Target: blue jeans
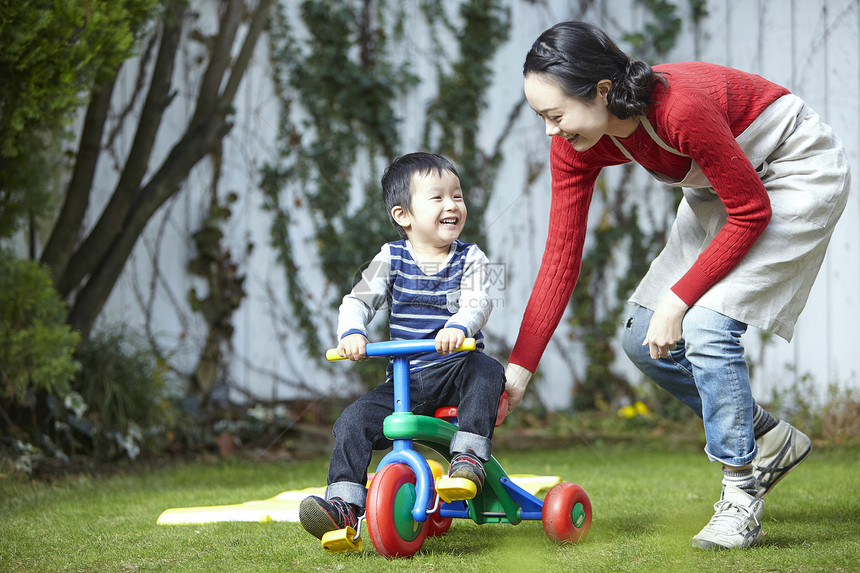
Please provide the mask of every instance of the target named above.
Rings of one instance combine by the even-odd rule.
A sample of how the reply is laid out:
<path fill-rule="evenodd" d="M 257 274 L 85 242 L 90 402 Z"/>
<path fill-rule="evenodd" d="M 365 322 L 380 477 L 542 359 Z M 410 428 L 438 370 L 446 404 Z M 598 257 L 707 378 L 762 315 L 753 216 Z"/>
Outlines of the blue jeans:
<path fill-rule="evenodd" d="M 694 305 L 687 312 L 682 322 L 683 338 L 667 358 L 651 359 L 648 346 L 642 346 L 654 311 L 631 303 L 622 340 L 625 352 L 642 372 L 689 407 L 703 420 L 706 439 L 705 452 L 711 460 L 731 466 L 741 466 L 751 463 L 756 453 L 753 418 L 755 404 L 751 392 L 749 372 L 740 338 L 746 331 L 748 325 L 711 310 Z"/>
<path fill-rule="evenodd" d="M 490 460 L 492 439 L 500 399 L 505 386 L 504 368 L 497 360 L 480 352 L 470 352 L 461 356 L 440 361 L 434 365 L 410 374 L 411 413 L 433 416 L 437 407 L 458 406 L 458 430 L 452 439 L 450 451 L 459 453 L 471 448 L 482 461 Z M 367 474 L 373 450 L 383 450 L 392 446 L 392 441 L 383 435 L 383 420 L 394 411 L 394 384 L 389 382 L 375 387 L 345 409 L 333 426 L 335 442 L 330 461 L 325 498 L 339 497 L 360 507 L 365 507 Z"/>

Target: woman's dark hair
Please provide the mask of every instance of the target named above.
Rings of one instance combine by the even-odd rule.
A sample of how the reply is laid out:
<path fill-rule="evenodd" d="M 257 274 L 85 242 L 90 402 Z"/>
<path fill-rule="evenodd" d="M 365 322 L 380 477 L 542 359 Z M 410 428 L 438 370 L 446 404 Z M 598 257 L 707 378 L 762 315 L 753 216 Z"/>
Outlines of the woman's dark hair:
<path fill-rule="evenodd" d="M 452 162 L 441 155 L 423 152 L 416 152 L 404 155 L 396 159 L 386 168 L 381 180 L 382 186 L 383 199 L 389 219 L 402 238 L 406 238 L 405 230 L 395 222 L 391 212 L 394 207 L 399 206 L 411 213 L 412 184 L 412 177 L 417 174 L 428 174 L 434 172 L 441 176 L 444 171 L 448 171 L 460 178 Z"/>
<path fill-rule="evenodd" d="M 567 21 L 555 25 L 539 36 L 527 54 L 523 69 L 523 75 L 536 74 L 550 77 L 565 95 L 589 101 L 596 96 L 597 83 L 606 78 L 613 83 L 608 94 L 608 110 L 620 119 L 646 114 L 651 101 L 651 95 L 656 81 L 665 84 L 665 79 L 653 71 L 647 63 L 629 58 L 602 29 L 589 23 L 578 21 Z"/>

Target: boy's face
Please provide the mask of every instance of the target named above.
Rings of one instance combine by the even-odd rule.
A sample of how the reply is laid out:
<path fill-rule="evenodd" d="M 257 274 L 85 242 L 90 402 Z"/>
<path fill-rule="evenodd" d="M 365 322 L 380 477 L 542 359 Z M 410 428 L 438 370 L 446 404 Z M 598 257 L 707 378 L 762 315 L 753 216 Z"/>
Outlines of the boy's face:
<path fill-rule="evenodd" d="M 467 211 L 459 178 L 449 171 L 438 172 L 434 171 L 427 173 L 416 173 L 412 178 L 411 212 L 397 206 L 391 211 L 394 218 L 406 232 L 408 238 L 415 245 L 433 248 L 447 248 L 458 238 L 464 227 Z"/>

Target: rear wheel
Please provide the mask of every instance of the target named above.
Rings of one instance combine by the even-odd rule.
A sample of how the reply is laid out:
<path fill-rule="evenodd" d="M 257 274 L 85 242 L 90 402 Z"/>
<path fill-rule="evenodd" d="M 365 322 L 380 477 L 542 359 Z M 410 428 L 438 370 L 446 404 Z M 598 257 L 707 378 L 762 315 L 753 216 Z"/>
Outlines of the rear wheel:
<path fill-rule="evenodd" d="M 435 512 L 428 515 L 428 527 L 427 536 L 431 537 L 444 535 L 448 531 L 452 524 L 453 518 L 449 517 L 444 517 L 440 515 L 440 509 Z"/>
<path fill-rule="evenodd" d="M 549 538 L 557 542 L 577 543 L 585 538 L 590 528 L 592 517 L 592 510 L 590 500 L 583 488 L 576 484 L 568 482 L 564 482 L 551 488 L 543 502 L 542 521 L 545 531 Z"/>
<path fill-rule="evenodd" d="M 366 521 L 369 533 L 374 546 L 380 554 L 388 558 L 412 556 L 420 549 L 428 533 L 429 519 L 423 523 L 416 522 L 413 518 L 411 512 L 416 498 L 415 477 L 411 469 L 404 464 L 394 463 L 385 466 L 374 475 L 368 494 L 366 513 Z"/>

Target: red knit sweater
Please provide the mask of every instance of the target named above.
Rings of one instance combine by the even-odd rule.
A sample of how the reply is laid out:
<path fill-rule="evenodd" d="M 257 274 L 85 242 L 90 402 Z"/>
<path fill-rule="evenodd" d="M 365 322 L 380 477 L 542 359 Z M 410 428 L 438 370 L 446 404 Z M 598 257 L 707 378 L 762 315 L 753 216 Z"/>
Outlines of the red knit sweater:
<path fill-rule="evenodd" d="M 620 140 L 637 162 L 647 168 L 678 180 L 683 179 L 694 160 L 706 177 L 727 209 L 728 221 L 690 269 L 671 289 L 689 306 L 735 266 L 765 229 L 771 217 L 770 201 L 761 180 L 735 140 L 765 108 L 789 91 L 758 76 L 712 64 L 693 62 L 657 65 L 653 70 L 664 73 L 669 88 L 657 85 L 647 117 L 664 143 L 690 157 L 680 157 L 661 149 L 641 126 L 630 136 Z M 576 152 L 564 138 L 555 136 L 551 145 L 552 200 L 547 241 L 541 266 L 509 361 L 534 371 L 568 303 L 579 274 L 589 208 L 596 180 L 603 167 L 630 162 L 606 135 L 588 151 Z"/>

